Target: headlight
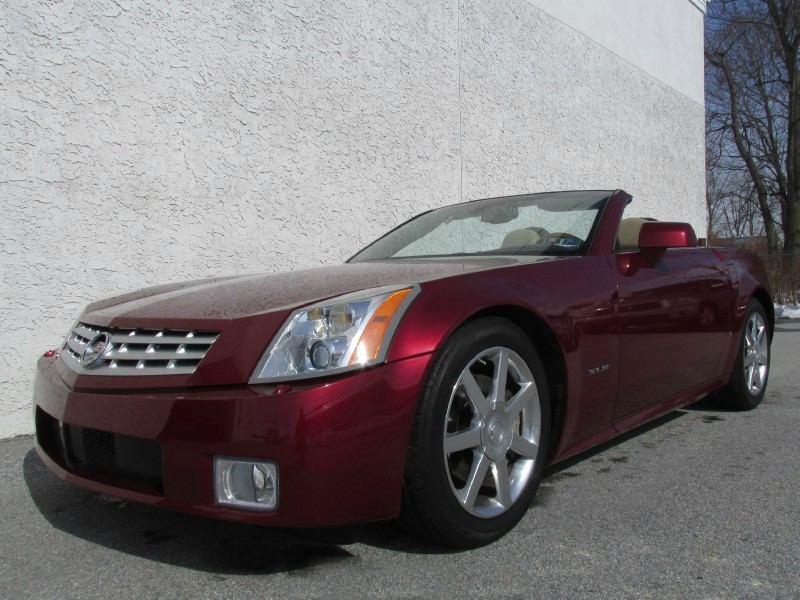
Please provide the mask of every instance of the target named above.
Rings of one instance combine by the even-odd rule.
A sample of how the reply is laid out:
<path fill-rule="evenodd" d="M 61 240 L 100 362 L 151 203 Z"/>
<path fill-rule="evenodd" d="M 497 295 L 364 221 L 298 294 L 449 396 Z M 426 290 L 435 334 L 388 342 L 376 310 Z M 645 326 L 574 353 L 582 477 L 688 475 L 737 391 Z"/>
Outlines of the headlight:
<path fill-rule="evenodd" d="M 278 335 L 272 341 L 253 374 L 250 383 L 261 383 L 315 377 L 361 368 L 382 362 L 385 358 L 391 338 L 403 314 L 420 290 L 418 285 L 398 287 L 383 287 L 342 296 L 317 305 L 297 310 L 292 313 Z"/>

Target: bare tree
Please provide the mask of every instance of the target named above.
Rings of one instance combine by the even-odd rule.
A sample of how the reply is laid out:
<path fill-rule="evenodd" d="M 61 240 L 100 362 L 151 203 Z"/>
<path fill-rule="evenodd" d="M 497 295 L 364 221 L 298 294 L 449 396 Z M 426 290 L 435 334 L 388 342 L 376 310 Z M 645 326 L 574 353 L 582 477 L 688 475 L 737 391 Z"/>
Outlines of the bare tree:
<path fill-rule="evenodd" d="M 706 140 L 706 194 L 709 238 L 723 238 L 765 235 L 765 229 L 759 206 L 756 200 L 756 190 L 747 172 L 739 161 L 726 160 L 725 139 L 723 135 L 709 131 Z"/>
<path fill-rule="evenodd" d="M 710 180 L 714 185 L 724 171 L 745 173 L 751 185 L 747 195 L 739 194 L 743 205 L 755 199 L 771 255 L 779 253 L 781 238 L 787 262 L 800 261 L 800 81 L 798 77 L 798 58 L 800 54 L 800 0 L 717 0 L 710 5 L 707 23 L 706 48 L 707 74 L 707 135 L 719 147 L 719 155 L 712 165 L 714 172 Z"/>

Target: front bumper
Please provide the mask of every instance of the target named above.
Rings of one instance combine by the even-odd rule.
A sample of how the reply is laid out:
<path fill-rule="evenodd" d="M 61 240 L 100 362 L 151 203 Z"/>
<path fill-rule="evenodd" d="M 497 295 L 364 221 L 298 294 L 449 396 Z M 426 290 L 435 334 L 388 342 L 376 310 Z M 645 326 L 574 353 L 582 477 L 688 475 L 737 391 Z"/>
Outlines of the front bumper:
<path fill-rule="evenodd" d="M 60 479 L 93 490 L 149 504 L 227 520 L 276 526 L 318 527 L 386 519 L 399 514 L 404 467 L 409 436 L 420 388 L 431 355 L 424 355 L 377 367 L 338 379 L 295 387 L 258 385 L 199 389 L 88 392 L 70 389 L 59 376 L 55 359 L 40 358 L 34 388 L 34 407 L 37 426 L 37 450 L 42 460 Z M 262 459 L 275 462 L 280 470 L 280 505 L 272 512 L 250 511 L 216 505 L 214 498 L 214 455 Z M 127 446 L 162 464 L 158 474 L 148 467 L 140 469 L 148 475 L 140 478 L 138 470 L 117 472 L 90 467 L 75 458 L 64 445 L 63 430 L 71 428 L 133 443 Z"/>

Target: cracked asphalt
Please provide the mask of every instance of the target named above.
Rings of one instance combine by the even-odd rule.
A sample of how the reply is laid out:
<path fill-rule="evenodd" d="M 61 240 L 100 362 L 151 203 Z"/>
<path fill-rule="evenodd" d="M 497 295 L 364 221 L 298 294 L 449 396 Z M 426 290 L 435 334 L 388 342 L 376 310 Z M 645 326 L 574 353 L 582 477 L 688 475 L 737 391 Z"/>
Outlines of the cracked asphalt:
<path fill-rule="evenodd" d="M 461 597 L 799 598 L 800 590 L 800 322 L 780 322 L 774 339 L 771 377 L 765 402 L 752 413 L 727 412 L 707 401 L 674 412 L 611 443 L 550 469 L 533 506 L 515 530 L 497 543 L 477 550 L 449 552 L 422 542 L 388 522 L 349 530 L 306 532 L 301 536 L 267 529 L 222 523 L 137 505 L 68 486 L 47 472 L 35 454 L 30 436 L 0 442 L 0 598 L 116 598 Z"/>

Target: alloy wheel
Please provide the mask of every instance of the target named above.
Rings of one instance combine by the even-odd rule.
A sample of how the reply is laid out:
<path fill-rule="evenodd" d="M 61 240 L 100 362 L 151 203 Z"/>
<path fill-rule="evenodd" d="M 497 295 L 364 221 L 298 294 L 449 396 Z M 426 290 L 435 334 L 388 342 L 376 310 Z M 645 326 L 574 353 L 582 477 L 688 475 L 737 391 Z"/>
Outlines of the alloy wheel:
<path fill-rule="evenodd" d="M 462 371 L 451 393 L 443 437 L 444 458 L 451 489 L 459 503 L 468 513 L 481 518 L 492 518 L 507 511 L 521 495 L 532 475 L 539 452 L 541 429 L 541 410 L 536 383 L 529 367 L 517 353 L 506 347 L 492 347 L 477 354 Z"/>
<path fill-rule="evenodd" d="M 746 326 L 744 343 L 743 364 L 745 382 L 750 393 L 755 396 L 759 394 L 765 385 L 769 360 L 769 348 L 767 327 L 761 315 L 757 312 L 753 312 L 750 316 Z"/>

